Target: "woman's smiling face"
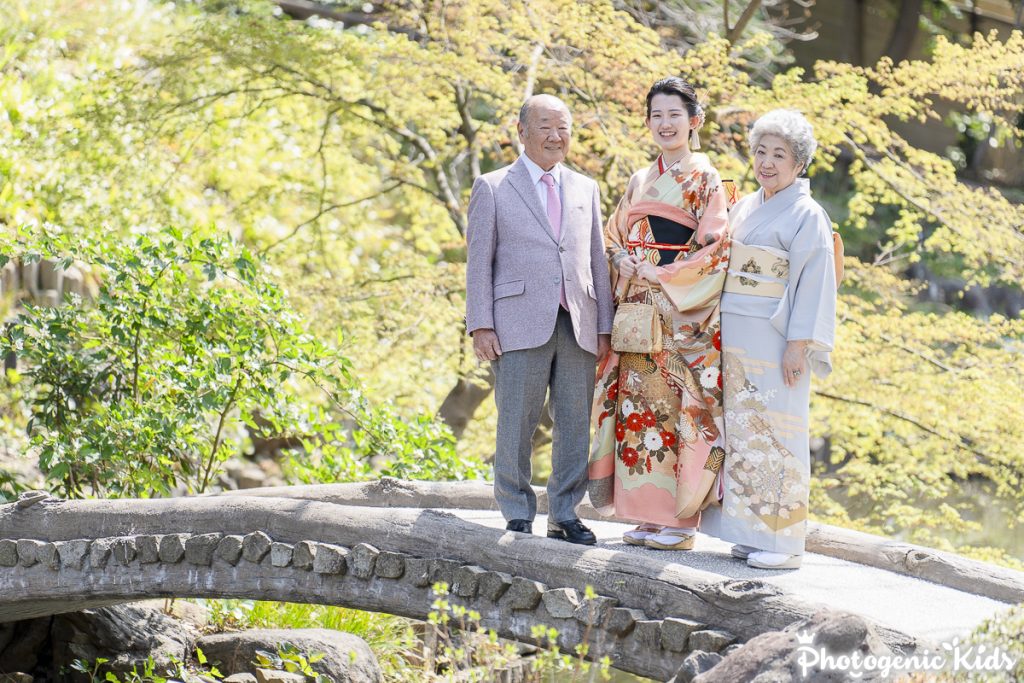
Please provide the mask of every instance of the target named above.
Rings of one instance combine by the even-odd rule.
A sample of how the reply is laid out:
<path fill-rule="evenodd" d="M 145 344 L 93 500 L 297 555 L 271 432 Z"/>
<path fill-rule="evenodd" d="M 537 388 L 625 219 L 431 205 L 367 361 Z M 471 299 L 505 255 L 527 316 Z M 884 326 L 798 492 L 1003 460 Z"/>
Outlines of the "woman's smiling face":
<path fill-rule="evenodd" d="M 688 144 L 691 127 L 697 125 L 697 117 L 690 117 L 685 104 L 679 95 L 662 93 L 656 93 L 651 101 L 650 114 L 646 121 L 647 126 L 651 133 L 654 141 L 665 152 L 679 151 L 684 148 L 688 150 Z"/>
<path fill-rule="evenodd" d="M 798 163 L 789 143 L 782 137 L 775 135 L 765 135 L 760 138 L 757 146 L 754 150 L 753 166 L 756 179 L 764 190 L 766 199 L 791 185 L 799 175 L 802 170 L 802 165 Z"/>

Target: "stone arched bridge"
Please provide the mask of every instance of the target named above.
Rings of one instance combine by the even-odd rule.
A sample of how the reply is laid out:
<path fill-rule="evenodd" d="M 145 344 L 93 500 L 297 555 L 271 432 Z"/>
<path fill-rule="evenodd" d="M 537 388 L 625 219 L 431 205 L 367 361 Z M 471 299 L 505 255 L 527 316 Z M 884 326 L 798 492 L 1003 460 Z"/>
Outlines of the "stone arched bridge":
<path fill-rule="evenodd" d="M 791 646 L 794 627 L 840 616 L 829 604 L 807 599 L 768 580 L 730 577 L 664 559 L 666 555 L 629 553 L 610 543 L 588 548 L 492 528 L 441 509 L 492 507 L 488 486 L 479 483 L 419 484 L 384 480 L 368 485 L 338 485 L 257 490 L 230 495 L 170 499 L 61 501 L 40 496 L 0 507 L 0 622 L 155 597 L 230 597 L 338 605 L 423 619 L 431 611 L 433 583 L 443 581 L 451 585 L 452 600 L 480 612 L 483 625 L 510 639 L 532 643 L 531 628 L 540 623 L 558 628 L 563 649 L 586 640 L 593 656 L 610 655 L 615 667 L 660 680 L 716 665 L 701 680 L 735 680 L 746 642 L 775 636 L 775 648 Z M 990 595 L 983 607 L 1024 600 L 1024 582 L 1020 574 L 922 549 L 892 553 L 899 544 L 888 543 L 889 554 L 876 548 L 871 555 L 898 573 L 935 571 L 941 564 L 948 575 Z M 858 645 L 907 654 L 930 645 L 926 636 L 867 618 Z M 817 531 L 819 549 L 830 545 L 836 554 L 868 553 L 864 541 Z M 592 586 L 598 597 L 586 599 L 585 586 Z"/>

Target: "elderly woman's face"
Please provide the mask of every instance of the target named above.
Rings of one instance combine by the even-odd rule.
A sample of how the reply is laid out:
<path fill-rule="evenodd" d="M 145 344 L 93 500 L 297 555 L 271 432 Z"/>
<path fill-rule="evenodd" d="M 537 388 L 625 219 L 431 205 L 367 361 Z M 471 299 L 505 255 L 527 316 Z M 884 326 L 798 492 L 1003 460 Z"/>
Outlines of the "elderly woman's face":
<path fill-rule="evenodd" d="M 789 143 L 783 138 L 775 135 L 764 135 L 760 139 L 758 144 L 754 151 L 753 166 L 756 178 L 759 183 L 764 190 L 766 199 L 791 185 L 802 171 L 802 166 L 798 164 Z"/>

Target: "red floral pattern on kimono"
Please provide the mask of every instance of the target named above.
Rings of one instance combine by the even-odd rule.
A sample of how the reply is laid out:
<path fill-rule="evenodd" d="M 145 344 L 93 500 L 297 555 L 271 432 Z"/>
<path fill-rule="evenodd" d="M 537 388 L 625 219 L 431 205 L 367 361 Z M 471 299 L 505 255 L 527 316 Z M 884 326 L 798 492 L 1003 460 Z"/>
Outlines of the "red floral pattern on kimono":
<path fill-rule="evenodd" d="M 729 247 L 727 213 L 729 199 L 718 174 L 705 155 L 693 154 L 660 173 L 657 164 L 633 175 L 626 192 L 606 226 L 605 241 L 612 264 L 612 282 L 618 301 L 646 301 L 654 303 L 661 316 L 663 350 L 657 354 L 609 353 L 600 366 L 594 406 L 595 432 L 590 460 L 590 501 L 603 513 L 627 519 L 673 526 L 696 526 L 700 511 L 714 498 L 712 487 L 724 455 L 719 301 L 728 263 Z M 672 263 L 657 266 L 659 284 L 650 290 L 620 281 L 616 262 L 628 253 L 657 264 L 662 260 L 648 217 L 660 216 L 695 230 Z"/>

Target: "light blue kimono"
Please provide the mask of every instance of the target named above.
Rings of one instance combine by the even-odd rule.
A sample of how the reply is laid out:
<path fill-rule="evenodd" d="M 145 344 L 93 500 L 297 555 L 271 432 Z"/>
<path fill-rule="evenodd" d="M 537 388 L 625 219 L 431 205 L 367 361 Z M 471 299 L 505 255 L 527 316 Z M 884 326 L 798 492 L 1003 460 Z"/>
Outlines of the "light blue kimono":
<path fill-rule="evenodd" d="M 807 340 L 808 367 L 820 377 L 830 373 L 835 328 L 836 284 L 831 221 L 822 207 L 811 198 L 807 179 L 801 179 L 764 202 L 762 189 L 742 199 L 731 213 L 734 247 L 726 290 L 721 299 L 726 455 L 718 480 L 722 506 L 708 508 L 701 518 L 701 530 L 729 541 L 773 552 L 799 554 L 803 553 L 809 490 L 809 455 L 808 418 L 811 372 L 805 372 L 793 388 L 784 385 L 781 364 L 787 341 Z M 736 243 L 751 249 L 743 252 Z"/>

